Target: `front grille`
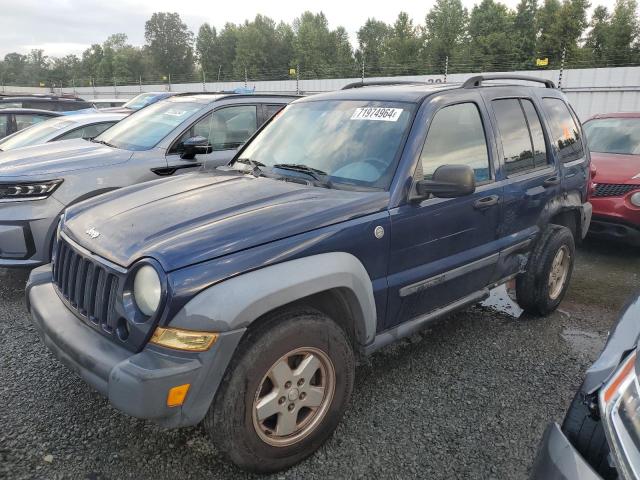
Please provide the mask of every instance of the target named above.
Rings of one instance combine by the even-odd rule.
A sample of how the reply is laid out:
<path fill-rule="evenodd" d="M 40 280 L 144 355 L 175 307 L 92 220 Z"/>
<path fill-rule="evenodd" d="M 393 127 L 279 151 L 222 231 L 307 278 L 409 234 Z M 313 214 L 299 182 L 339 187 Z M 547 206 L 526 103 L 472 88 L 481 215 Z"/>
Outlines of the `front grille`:
<path fill-rule="evenodd" d="M 121 280 L 118 276 L 103 265 L 91 258 L 81 253 L 63 238 L 59 239 L 53 265 L 53 280 L 60 293 L 68 303 L 69 306 L 95 326 L 99 326 L 107 334 L 113 335 L 119 317 L 115 308 L 118 289 Z"/>
<path fill-rule="evenodd" d="M 593 196 L 596 197 L 618 197 L 623 196 L 628 193 L 636 189 L 640 190 L 640 185 L 620 184 L 606 184 L 597 184 Z"/>

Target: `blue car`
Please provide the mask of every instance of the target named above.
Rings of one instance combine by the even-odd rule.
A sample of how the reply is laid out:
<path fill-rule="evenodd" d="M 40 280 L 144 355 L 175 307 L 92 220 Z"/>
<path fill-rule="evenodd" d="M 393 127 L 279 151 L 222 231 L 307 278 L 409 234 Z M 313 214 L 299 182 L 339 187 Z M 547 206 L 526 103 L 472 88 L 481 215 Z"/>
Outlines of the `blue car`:
<path fill-rule="evenodd" d="M 436 319 L 485 299 L 492 288 L 515 278 L 518 304 L 530 314 L 546 316 L 558 307 L 568 287 L 575 258 L 575 245 L 587 232 L 592 212 L 587 199 L 590 161 L 579 122 L 562 92 L 550 82 L 530 77 L 479 76 L 459 85 L 381 85 L 358 83 L 339 91 L 298 99 L 276 114 L 241 148 L 229 164 L 211 173 L 190 174 L 126 187 L 69 207 L 59 223 L 52 264 L 33 269 L 27 287 L 27 301 L 35 326 L 52 352 L 124 413 L 175 428 L 201 423 L 219 448 L 232 462 L 249 471 L 271 472 L 290 467 L 319 449 L 339 424 L 354 387 L 355 360 L 424 328 Z"/>

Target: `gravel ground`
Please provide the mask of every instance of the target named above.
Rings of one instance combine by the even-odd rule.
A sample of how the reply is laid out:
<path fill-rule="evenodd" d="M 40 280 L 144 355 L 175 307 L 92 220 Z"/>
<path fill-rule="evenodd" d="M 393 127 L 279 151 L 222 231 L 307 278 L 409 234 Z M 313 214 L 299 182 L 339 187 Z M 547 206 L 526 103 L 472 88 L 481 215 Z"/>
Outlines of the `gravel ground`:
<path fill-rule="evenodd" d="M 544 428 L 550 420 L 561 420 L 587 366 L 596 356 L 617 313 L 635 286 L 640 284 L 640 256 L 636 250 L 589 242 L 580 249 L 571 289 L 560 310 L 550 318 L 516 318 L 481 307 L 473 307 L 436 324 L 423 333 L 376 353 L 357 368 L 354 395 L 344 420 L 328 443 L 307 461 L 272 478 L 510 478 L 526 478 Z M 167 478 L 252 478 L 221 459 L 200 428 L 166 430 L 146 422 L 124 417 L 55 359 L 41 344 L 24 306 L 23 291 L 27 273 L 0 269 L 0 413 L 0 478 L 156 479 Z"/>

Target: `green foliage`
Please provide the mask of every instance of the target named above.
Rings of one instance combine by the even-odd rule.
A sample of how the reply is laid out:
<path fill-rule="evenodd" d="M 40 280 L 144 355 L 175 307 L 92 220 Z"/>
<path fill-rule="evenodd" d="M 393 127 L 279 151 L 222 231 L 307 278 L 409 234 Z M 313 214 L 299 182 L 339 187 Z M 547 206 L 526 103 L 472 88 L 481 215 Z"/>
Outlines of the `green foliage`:
<path fill-rule="evenodd" d="M 193 69 L 193 34 L 177 13 L 160 12 L 152 15 L 145 25 L 145 38 L 153 64 L 157 71 L 165 75 L 177 73 L 176 78 L 180 75 L 190 74 Z"/>
<path fill-rule="evenodd" d="M 291 78 L 290 69 L 294 67 L 302 78 L 360 77 L 364 63 L 366 76 L 443 73 L 447 60 L 449 72 L 536 69 L 536 58 L 549 58 L 549 68 L 558 68 L 564 51 L 568 68 L 593 66 L 634 65 L 640 63 L 640 27 L 637 14 L 637 0 L 617 0 L 611 10 L 597 5 L 588 20 L 589 0 L 531 0 L 520 0 L 515 10 L 511 10 L 498 0 L 481 0 L 468 12 L 459 0 L 437 0 L 426 15 L 424 25 L 415 25 L 407 13 L 401 11 L 392 25 L 370 17 L 357 32 L 358 47 L 354 52 L 347 32 L 341 25 L 332 30 L 324 13 L 304 12 L 289 25 L 259 14 L 241 24 L 227 23 L 219 31 L 207 22 L 201 25 L 196 38 L 177 13 L 155 12 L 145 24 L 146 45 L 139 47 L 129 44 L 127 36 L 121 32 L 111 35 L 101 44 L 93 44 L 79 56 L 49 57 L 41 50 L 33 50 L 27 54 L 9 53 L 0 63 L 0 83 L 7 85 L 89 86 L 144 82 L 159 83 L 166 81 L 201 81 L 204 75 L 207 81 L 275 79 Z"/>

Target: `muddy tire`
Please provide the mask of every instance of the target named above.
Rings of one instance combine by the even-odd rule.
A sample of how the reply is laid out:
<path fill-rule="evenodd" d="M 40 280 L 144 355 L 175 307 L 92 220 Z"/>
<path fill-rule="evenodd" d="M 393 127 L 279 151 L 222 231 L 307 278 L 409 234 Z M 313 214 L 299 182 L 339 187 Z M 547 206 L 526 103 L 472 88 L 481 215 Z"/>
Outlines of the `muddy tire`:
<path fill-rule="evenodd" d="M 344 330 L 324 314 L 312 309 L 282 311 L 250 331 L 242 341 L 204 422 L 204 427 L 218 448 L 229 460 L 245 470 L 263 473 L 274 472 L 288 468 L 314 453 L 330 436 L 342 417 L 352 392 L 354 377 L 354 356 L 351 344 Z"/>
<path fill-rule="evenodd" d="M 614 480 L 618 478 L 616 469 L 611 467 L 609 460 L 610 449 L 605 434 L 601 420 L 593 418 L 590 411 L 585 402 L 583 393 L 580 389 L 572 401 L 562 426 L 562 430 L 571 443 L 582 456 L 604 480 Z"/>
<path fill-rule="evenodd" d="M 573 269 L 575 256 L 575 247 L 573 235 L 568 228 L 557 225 L 549 225 L 542 233 L 528 261 L 526 270 L 516 278 L 516 292 L 517 302 L 524 311 L 531 314 L 546 316 L 553 312 L 561 302 L 568 287 Z"/>

